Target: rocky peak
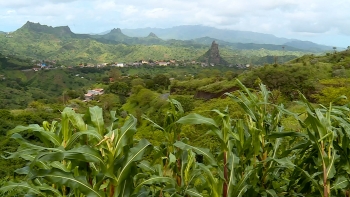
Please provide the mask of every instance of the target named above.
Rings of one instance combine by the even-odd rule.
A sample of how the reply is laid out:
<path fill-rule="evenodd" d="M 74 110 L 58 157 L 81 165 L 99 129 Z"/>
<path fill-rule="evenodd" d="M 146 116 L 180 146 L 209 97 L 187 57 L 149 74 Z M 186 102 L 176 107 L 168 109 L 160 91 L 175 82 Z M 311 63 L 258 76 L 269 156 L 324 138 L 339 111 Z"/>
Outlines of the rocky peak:
<path fill-rule="evenodd" d="M 158 38 L 157 35 L 152 32 L 146 37 L 149 37 Z"/>
<path fill-rule="evenodd" d="M 53 26 L 42 25 L 39 23 L 35 23 L 28 21 L 27 21 L 25 25 L 24 25 L 19 29 L 27 29 L 31 31 L 38 32 L 46 33 L 50 34 L 54 34 L 60 36 L 69 35 L 73 34 L 69 27 L 67 26 L 51 27 Z"/>
<path fill-rule="evenodd" d="M 227 65 L 228 63 L 220 56 L 218 44 L 214 41 L 213 40 L 211 47 L 204 55 L 199 58 L 200 61 L 204 61 L 208 64 L 221 65 Z"/>
<path fill-rule="evenodd" d="M 120 28 L 115 29 L 117 28 L 113 28 L 110 33 L 121 33 L 122 35 L 122 32 Z"/>

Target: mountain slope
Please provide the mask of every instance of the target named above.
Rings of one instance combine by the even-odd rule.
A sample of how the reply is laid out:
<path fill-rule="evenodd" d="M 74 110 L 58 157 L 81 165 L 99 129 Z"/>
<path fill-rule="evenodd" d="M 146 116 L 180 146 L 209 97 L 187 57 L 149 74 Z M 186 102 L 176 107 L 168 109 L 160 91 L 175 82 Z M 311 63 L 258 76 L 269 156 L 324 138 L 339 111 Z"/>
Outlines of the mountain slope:
<path fill-rule="evenodd" d="M 312 42 L 306 41 L 295 40 L 287 42 L 286 41 L 285 45 L 293 47 L 304 50 L 309 51 L 328 51 L 333 49 L 331 48 L 333 47 L 327 46 L 316 44 Z"/>

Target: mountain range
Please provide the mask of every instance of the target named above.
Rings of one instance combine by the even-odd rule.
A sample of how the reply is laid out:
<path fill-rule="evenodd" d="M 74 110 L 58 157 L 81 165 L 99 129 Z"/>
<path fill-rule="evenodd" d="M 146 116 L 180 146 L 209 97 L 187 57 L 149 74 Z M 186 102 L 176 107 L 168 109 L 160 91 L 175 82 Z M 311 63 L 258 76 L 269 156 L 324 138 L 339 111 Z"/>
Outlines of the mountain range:
<path fill-rule="evenodd" d="M 170 28 L 149 28 L 127 29 L 121 29 L 125 34 L 130 36 L 141 37 L 147 35 L 147 33 L 152 32 L 156 34 L 159 38 L 166 39 L 172 39 L 187 40 L 196 39 L 204 37 L 208 37 L 232 43 L 247 43 L 279 45 L 289 46 L 303 50 L 312 51 L 318 51 L 331 50 L 333 47 L 318 44 L 311 42 L 294 39 L 280 38 L 270 34 L 259 33 L 255 32 L 245 31 L 230 30 L 224 29 L 217 29 L 217 28 L 198 25 L 186 25 L 182 26 L 178 26 Z"/>
<path fill-rule="evenodd" d="M 53 27 L 29 21 L 20 28 L 6 36 L 0 36 L 0 52 L 4 54 L 15 54 L 30 58 L 43 59 L 57 59 L 67 62 L 104 62 L 127 61 L 137 61 L 141 59 L 153 59 L 157 60 L 168 59 L 196 59 L 205 54 L 214 39 L 220 48 L 220 53 L 225 55 L 223 57 L 231 57 L 231 63 L 245 63 L 250 57 L 279 56 L 285 55 L 294 56 L 298 56 L 312 52 L 324 52 L 324 50 L 331 50 L 331 47 L 320 45 L 310 42 L 278 38 L 272 35 L 249 32 L 239 32 L 235 34 L 232 30 L 221 30 L 209 27 L 199 26 L 184 26 L 165 29 L 152 29 L 151 32 L 145 33 L 147 29 L 140 29 L 138 35 L 134 36 L 138 30 L 122 30 L 119 28 L 115 28 L 104 34 L 74 34 L 68 26 Z M 242 41 L 247 41 L 260 40 L 258 43 L 228 42 L 238 38 Z M 195 37 L 203 35 L 205 37 Z M 250 34 L 252 37 L 248 40 Z"/>

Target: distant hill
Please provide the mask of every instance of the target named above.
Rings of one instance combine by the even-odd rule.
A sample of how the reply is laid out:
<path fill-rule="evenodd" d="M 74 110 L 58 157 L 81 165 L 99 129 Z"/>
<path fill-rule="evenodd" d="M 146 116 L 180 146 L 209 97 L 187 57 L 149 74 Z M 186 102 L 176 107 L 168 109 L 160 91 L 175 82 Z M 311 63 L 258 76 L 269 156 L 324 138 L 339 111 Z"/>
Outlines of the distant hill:
<path fill-rule="evenodd" d="M 286 41 L 285 45 L 308 51 L 327 51 L 332 50 L 332 47 L 328 46 L 321 45 L 313 43 L 314 42 L 306 41 L 295 40 L 287 42 Z"/>
<path fill-rule="evenodd" d="M 17 32 L 23 30 L 27 30 L 39 33 L 45 33 L 54 35 L 58 37 L 59 38 L 78 38 L 83 39 L 88 38 L 91 36 L 87 34 L 74 34 L 68 26 L 61 26 L 55 27 L 44 25 L 39 24 L 41 23 L 36 23 L 30 22 L 28 21 L 27 23 L 23 25 L 20 29 L 17 30 Z"/>
<path fill-rule="evenodd" d="M 262 49 L 271 50 L 277 50 L 284 51 L 282 50 L 291 51 L 308 51 L 308 50 L 290 46 L 284 45 L 263 44 L 247 43 L 232 43 L 221 40 L 216 39 L 208 37 L 201 37 L 203 38 L 198 38 L 193 40 L 194 42 L 207 45 L 210 45 L 213 40 L 215 40 L 220 46 L 224 47 L 228 47 L 233 49 L 244 50 L 258 50 Z"/>
<path fill-rule="evenodd" d="M 110 31 L 110 32 L 103 35 L 89 35 L 93 38 L 108 40 L 111 40 L 119 43 L 130 44 L 144 44 L 148 45 L 161 44 L 165 44 L 165 41 L 164 41 L 156 36 L 155 34 L 151 32 L 148 36 L 144 37 L 130 37 L 122 33 L 121 29 L 119 28 L 115 29 L 115 28 Z"/>
<path fill-rule="evenodd" d="M 188 40 L 201 38 L 206 37 L 210 37 L 215 39 L 224 41 L 232 43 L 246 43 L 265 44 L 280 45 L 284 45 L 304 50 L 321 51 L 327 50 L 331 50 L 332 47 L 313 43 L 314 47 L 304 47 L 299 45 L 295 45 L 294 42 L 305 42 L 293 39 L 280 38 L 270 34 L 259 33 L 247 31 L 242 31 L 222 29 L 198 25 L 185 25 L 169 28 L 149 28 L 127 29 L 121 29 L 126 35 L 139 37 L 147 35 L 150 31 L 154 33 L 163 39 L 171 39 Z M 313 42 L 306 42 L 307 46 L 308 44 Z"/>

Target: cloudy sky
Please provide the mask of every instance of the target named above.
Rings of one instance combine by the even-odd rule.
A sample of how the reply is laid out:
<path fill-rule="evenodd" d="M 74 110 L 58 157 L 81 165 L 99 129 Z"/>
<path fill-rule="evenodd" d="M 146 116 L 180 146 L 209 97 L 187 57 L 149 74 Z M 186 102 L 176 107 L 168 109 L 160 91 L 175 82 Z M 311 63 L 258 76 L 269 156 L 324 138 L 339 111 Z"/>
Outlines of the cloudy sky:
<path fill-rule="evenodd" d="M 181 25 L 204 25 L 218 28 L 249 31 L 273 34 L 279 37 L 293 38 L 311 41 L 332 46 L 345 47 L 350 46 L 350 5 L 349 0 L 145 0 L 27 0 L 0 0 L 0 31 L 13 31 L 21 27 L 26 21 L 37 22 L 51 26 L 62 26 L 67 25 L 76 33 L 100 33 L 117 27 L 122 28 L 157 27 L 163 28 Z"/>

